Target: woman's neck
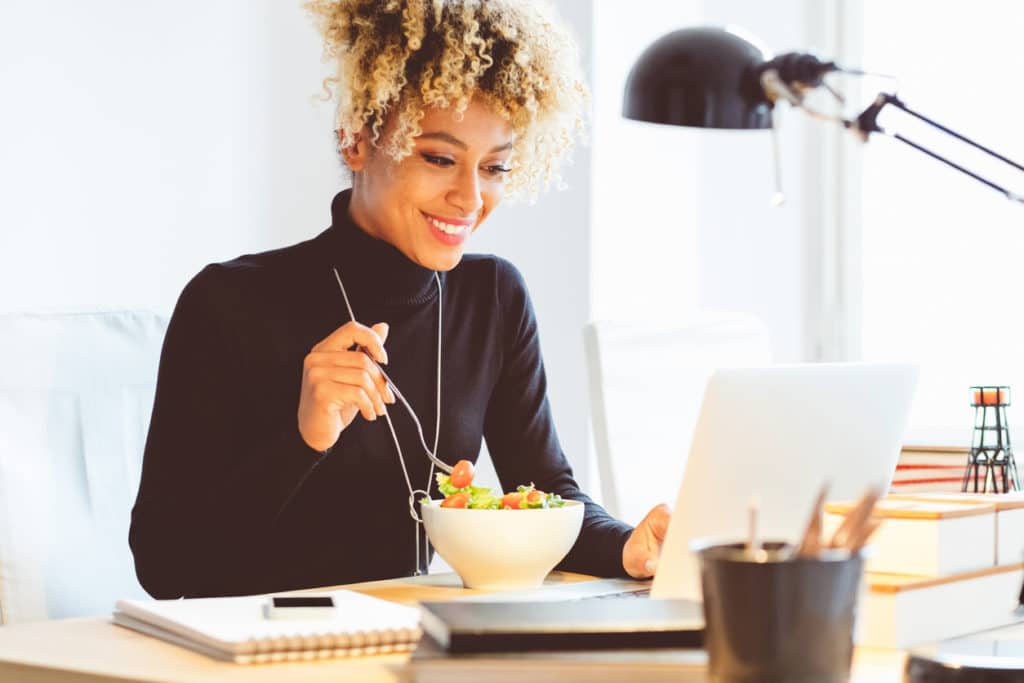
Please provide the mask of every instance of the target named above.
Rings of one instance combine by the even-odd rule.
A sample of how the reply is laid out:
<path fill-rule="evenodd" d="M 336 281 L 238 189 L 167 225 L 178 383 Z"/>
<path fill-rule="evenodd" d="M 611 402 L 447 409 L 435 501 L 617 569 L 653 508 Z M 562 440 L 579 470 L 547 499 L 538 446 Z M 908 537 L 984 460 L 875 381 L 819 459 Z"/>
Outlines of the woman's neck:
<path fill-rule="evenodd" d="M 366 204 L 365 193 L 358 191 L 358 183 L 354 183 L 350 191 L 351 195 L 348 206 L 349 219 L 360 229 L 367 234 L 376 239 L 391 243 L 386 237 L 385 232 L 374 220 L 374 214 Z"/>

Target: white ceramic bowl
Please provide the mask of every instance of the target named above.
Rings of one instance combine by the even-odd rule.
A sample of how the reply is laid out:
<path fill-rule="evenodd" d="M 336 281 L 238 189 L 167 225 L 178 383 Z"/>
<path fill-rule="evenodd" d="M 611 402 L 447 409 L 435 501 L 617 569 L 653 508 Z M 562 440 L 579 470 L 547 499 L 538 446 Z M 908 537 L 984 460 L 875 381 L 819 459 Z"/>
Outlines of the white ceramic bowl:
<path fill-rule="evenodd" d="M 556 508 L 517 510 L 489 510 L 442 508 L 437 503 L 420 507 L 426 532 L 434 548 L 459 575 L 467 588 L 494 590 L 534 588 L 540 586 L 546 576 L 565 556 L 576 541 L 582 525 L 584 506 L 581 502 L 567 500 L 564 507 Z"/>

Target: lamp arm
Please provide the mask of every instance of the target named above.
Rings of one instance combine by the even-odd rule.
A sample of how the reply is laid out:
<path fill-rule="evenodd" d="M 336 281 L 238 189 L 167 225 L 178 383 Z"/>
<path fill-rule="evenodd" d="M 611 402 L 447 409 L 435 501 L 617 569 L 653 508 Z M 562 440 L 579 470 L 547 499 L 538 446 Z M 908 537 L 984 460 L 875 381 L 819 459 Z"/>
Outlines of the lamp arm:
<path fill-rule="evenodd" d="M 774 103 L 780 100 L 786 101 L 790 106 L 801 110 L 810 117 L 823 121 L 840 123 L 845 125 L 847 122 L 841 117 L 824 112 L 807 105 L 805 99 L 805 94 L 810 87 L 801 82 L 786 81 L 777 69 L 764 69 L 760 75 L 760 84 L 769 102 Z M 843 96 L 830 88 L 826 88 L 841 101 Z M 823 81 L 820 86 L 826 87 Z"/>
<path fill-rule="evenodd" d="M 948 135 L 977 149 L 1024 173 L 1024 166 L 986 147 L 908 107 L 895 94 L 881 93 L 856 119 L 843 121 L 846 127 L 855 129 L 865 141 L 870 133 L 876 132 L 888 135 L 969 176 L 1004 195 L 1007 199 L 1024 203 L 1024 197 L 986 178 L 898 133 L 889 133 L 877 124 L 878 115 L 887 104 L 899 109 Z"/>

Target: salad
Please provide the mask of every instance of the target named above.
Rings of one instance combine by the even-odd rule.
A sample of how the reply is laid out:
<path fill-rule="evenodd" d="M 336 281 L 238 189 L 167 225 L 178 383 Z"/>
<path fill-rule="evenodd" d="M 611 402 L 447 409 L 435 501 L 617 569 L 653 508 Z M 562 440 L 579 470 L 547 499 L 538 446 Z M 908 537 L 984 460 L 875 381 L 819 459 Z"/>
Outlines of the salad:
<path fill-rule="evenodd" d="M 436 478 L 440 492 L 445 495 L 439 507 L 452 508 L 483 509 L 537 509 L 557 507 L 564 507 L 565 502 L 558 494 L 548 493 L 539 490 L 532 484 L 518 486 L 515 492 L 496 494 L 486 487 L 473 486 L 472 481 L 475 474 L 473 464 L 467 460 L 460 460 L 455 465 L 451 474 L 437 473 Z M 428 497 L 420 501 L 425 505 L 432 504 Z"/>

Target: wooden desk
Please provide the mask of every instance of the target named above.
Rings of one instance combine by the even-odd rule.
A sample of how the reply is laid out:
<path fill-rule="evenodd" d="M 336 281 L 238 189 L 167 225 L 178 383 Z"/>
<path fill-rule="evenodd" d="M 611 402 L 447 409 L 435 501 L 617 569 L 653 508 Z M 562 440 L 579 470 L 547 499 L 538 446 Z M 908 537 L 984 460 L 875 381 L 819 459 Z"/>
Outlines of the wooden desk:
<path fill-rule="evenodd" d="M 247 683 L 296 680 L 309 681 L 357 681 L 369 683 L 404 683 L 410 680 L 407 654 L 384 655 L 320 661 L 255 665 L 238 665 L 219 661 L 112 624 L 109 618 L 85 618 L 49 621 L 0 627 L 0 681 L 23 683 L 111 683 L 129 680 L 153 683 L 207 683 L 211 681 L 243 681 Z M 411 604 L 421 600 L 441 600 L 480 592 L 464 589 L 454 573 L 350 585 L 344 587 L 384 599 Z M 860 683 L 896 683 L 901 680 L 903 656 L 898 652 L 858 650 L 855 660 L 853 681 Z M 546 583 L 555 584 L 587 580 L 591 577 L 575 574 L 553 573 Z"/>

